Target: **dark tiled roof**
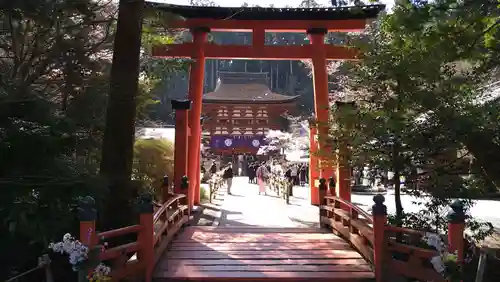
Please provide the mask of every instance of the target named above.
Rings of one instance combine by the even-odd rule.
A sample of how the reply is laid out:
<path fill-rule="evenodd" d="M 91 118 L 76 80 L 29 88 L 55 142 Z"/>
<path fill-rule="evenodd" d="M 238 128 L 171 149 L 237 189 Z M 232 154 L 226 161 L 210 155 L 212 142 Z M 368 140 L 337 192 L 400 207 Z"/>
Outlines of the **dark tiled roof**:
<path fill-rule="evenodd" d="M 273 8 L 251 7 L 214 7 L 186 6 L 160 3 L 146 2 L 147 6 L 175 14 L 187 18 L 199 18 L 221 20 L 229 19 L 234 20 L 334 20 L 357 19 L 365 19 L 376 18 L 379 13 L 385 9 L 385 5 L 370 5 L 360 6 L 338 7 L 312 8 Z"/>
<path fill-rule="evenodd" d="M 251 103 L 264 104 L 289 103 L 297 100 L 299 96 L 288 96 L 275 93 L 272 92 L 267 85 L 267 73 L 220 72 L 218 85 L 214 91 L 205 94 L 202 101 L 209 103 Z"/>

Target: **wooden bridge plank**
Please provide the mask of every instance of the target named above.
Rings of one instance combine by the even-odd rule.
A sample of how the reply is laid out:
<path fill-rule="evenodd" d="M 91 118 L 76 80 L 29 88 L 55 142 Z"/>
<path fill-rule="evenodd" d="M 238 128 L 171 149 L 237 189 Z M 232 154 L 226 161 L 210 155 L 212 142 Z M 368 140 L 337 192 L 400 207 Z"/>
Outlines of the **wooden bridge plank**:
<path fill-rule="evenodd" d="M 297 259 L 273 260 L 269 259 L 255 260 L 245 260 L 223 259 L 218 259 L 214 260 L 208 259 L 192 259 L 188 260 L 184 259 L 169 259 L 168 262 L 166 260 L 162 262 L 158 267 L 162 269 L 167 269 L 171 267 L 176 267 L 179 265 L 199 265 L 203 266 L 210 265 L 295 265 L 299 266 L 304 265 L 370 265 L 363 259 Z"/>
<path fill-rule="evenodd" d="M 226 271 L 231 272 L 239 272 L 243 271 L 248 272 L 256 271 L 271 272 L 295 272 L 299 269 L 297 265 L 278 265 L 274 266 L 262 265 L 206 265 L 202 266 L 198 265 L 176 265 L 175 271 L 180 271 L 185 273 L 198 272 L 222 272 Z M 300 265 L 300 272 L 370 272 L 371 268 L 365 264 L 363 265 Z"/>
<path fill-rule="evenodd" d="M 335 242 L 327 242 L 311 243 L 307 242 L 301 243 L 288 243 L 286 244 L 274 242 L 275 243 L 209 243 L 185 244 L 173 243 L 169 250 L 204 251 L 214 250 L 221 251 L 229 250 L 227 251 L 246 250 L 307 250 L 314 249 L 318 250 L 323 249 L 328 250 L 342 248 L 349 248 L 349 245 L 345 242 Z"/>
<path fill-rule="evenodd" d="M 260 253 L 238 254 L 230 254 L 217 252 L 213 252 L 207 253 L 203 255 L 197 255 L 196 252 L 188 253 L 168 253 L 166 257 L 167 259 L 174 258 L 193 259 L 197 258 L 208 259 L 223 259 L 227 258 L 240 259 L 264 259 L 268 258 L 277 259 L 302 259 L 325 258 L 340 258 L 344 259 L 361 258 L 361 255 L 354 251 L 346 252 L 342 252 L 332 251 L 332 252 L 319 255 L 317 254 L 294 254 L 293 252 L 289 253 L 265 254 Z"/>
<path fill-rule="evenodd" d="M 325 233 L 319 229 L 312 229 L 300 230 L 289 228 L 211 228 L 189 227 L 173 241 L 171 246 L 156 267 L 155 279 L 161 278 L 165 281 L 207 281 L 224 280 L 229 281 L 243 280 L 254 281 L 259 280 L 286 281 L 303 281 L 310 279 L 325 281 L 346 282 L 363 281 L 375 278 L 370 266 L 346 241 L 330 233 Z"/>
<path fill-rule="evenodd" d="M 288 279 L 295 278 L 308 279 L 325 278 L 329 281 L 357 281 L 354 279 L 369 279 L 374 277 L 373 272 L 276 272 L 254 271 L 229 272 L 225 271 L 221 272 L 214 272 L 206 271 L 193 273 L 193 272 L 188 273 L 181 271 L 174 271 L 166 271 L 159 274 L 163 277 L 168 277 L 171 279 L 182 278 L 192 280 L 200 279 L 203 281 L 208 281 L 207 279 L 215 278 L 219 279 L 224 278 L 234 281 L 243 278 L 264 278 L 273 281 L 280 279 L 291 281 Z"/>
<path fill-rule="evenodd" d="M 191 234 L 198 231 L 208 233 L 206 232 L 215 233 L 252 233 L 256 234 L 261 233 L 267 234 L 268 233 L 316 233 L 320 233 L 329 234 L 329 230 L 323 230 L 315 228 L 307 228 L 285 227 L 278 228 L 274 227 L 269 227 L 247 226 L 226 226 L 222 227 L 218 226 L 192 226 L 189 231 Z"/>
<path fill-rule="evenodd" d="M 314 233 L 273 233 L 269 234 L 261 233 L 233 233 L 195 232 L 192 234 L 181 234 L 176 241 L 179 242 L 219 242 L 308 242 L 312 240 L 334 240 L 334 236 L 332 234 Z"/>

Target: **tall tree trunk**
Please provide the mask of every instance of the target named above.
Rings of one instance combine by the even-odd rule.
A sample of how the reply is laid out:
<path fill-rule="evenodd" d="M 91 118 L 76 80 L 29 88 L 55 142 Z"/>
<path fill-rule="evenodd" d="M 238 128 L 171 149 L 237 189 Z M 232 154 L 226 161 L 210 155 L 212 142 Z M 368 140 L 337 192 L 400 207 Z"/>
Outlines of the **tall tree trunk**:
<path fill-rule="evenodd" d="M 402 222 L 403 214 L 403 209 L 401 199 L 401 185 L 400 178 L 401 174 L 400 153 L 400 144 L 398 140 L 394 140 L 393 148 L 392 153 L 392 163 L 393 161 L 392 167 L 394 174 L 393 178 L 394 186 L 395 203 L 396 211 L 396 222 L 397 226 L 401 226 Z"/>
<path fill-rule="evenodd" d="M 142 19 L 145 0 L 120 0 L 117 27 L 114 44 L 113 62 L 111 72 L 109 100 L 107 106 L 106 125 L 102 149 L 102 158 L 100 166 L 100 174 L 108 181 L 109 193 L 103 208 L 103 223 L 105 228 L 112 228 L 122 226 L 132 220 L 129 204 L 134 195 L 132 191 L 131 178 L 132 168 L 136 110 L 136 98 L 138 91 L 139 60 L 141 41 Z"/>

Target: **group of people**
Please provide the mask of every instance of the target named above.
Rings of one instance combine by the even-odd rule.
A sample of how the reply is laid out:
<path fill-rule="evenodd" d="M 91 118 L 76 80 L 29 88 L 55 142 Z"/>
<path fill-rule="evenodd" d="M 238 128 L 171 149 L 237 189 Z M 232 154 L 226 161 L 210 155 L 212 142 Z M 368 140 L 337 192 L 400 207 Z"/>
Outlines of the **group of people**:
<path fill-rule="evenodd" d="M 269 164 L 264 163 L 266 162 L 262 162 L 260 163 L 256 162 L 249 164 L 249 165 L 246 171 L 249 179 L 249 183 L 256 184 L 258 184 L 258 180 L 259 178 L 263 180 L 266 178 L 271 169 Z"/>
<path fill-rule="evenodd" d="M 234 176 L 233 168 L 231 163 L 226 166 L 226 167 L 222 169 L 222 177 L 226 183 L 227 189 L 227 193 L 230 194 L 231 194 L 232 181 Z M 214 161 L 211 166 L 210 169 L 210 173 L 213 174 L 217 173 L 218 170 L 216 162 Z"/>
<path fill-rule="evenodd" d="M 281 162 L 274 160 L 269 160 L 271 161 L 263 162 L 255 161 L 248 164 L 244 170 L 244 173 L 248 178 L 249 183 L 256 184 L 265 184 L 271 173 L 276 174 L 280 174 L 287 178 L 294 185 L 305 185 L 308 181 L 308 175 L 309 167 L 307 163 L 302 164 Z M 233 169 L 232 163 L 229 163 L 226 167 L 222 169 L 222 177 L 226 182 L 228 194 L 231 194 L 232 181 L 236 173 Z M 210 167 L 210 173 L 215 174 L 218 170 L 215 160 Z"/>
<path fill-rule="evenodd" d="M 289 181 L 293 183 L 293 185 L 300 185 L 302 186 L 308 183 L 308 174 L 309 168 L 307 164 L 290 164 L 285 172 L 284 176 L 289 179 Z"/>

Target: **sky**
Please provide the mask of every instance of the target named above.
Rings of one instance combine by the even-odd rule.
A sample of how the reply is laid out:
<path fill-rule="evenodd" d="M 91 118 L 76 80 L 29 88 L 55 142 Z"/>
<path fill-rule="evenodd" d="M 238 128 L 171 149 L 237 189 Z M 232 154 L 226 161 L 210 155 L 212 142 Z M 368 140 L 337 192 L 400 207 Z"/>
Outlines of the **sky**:
<path fill-rule="evenodd" d="M 263 7 L 269 6 L 271 3 L 274 4 L 274 7 L 284 7 L 288 5 L 292 7 L 297 7 L 303 0 L 275 0 L 271 1 L 267 0 L 213 0 L 218 5 L 224 7 L 240 7 L 245 1 L 250 5 L 257 5 Z M 189 0 L 151 0 L 157 2 L 167 3 L 181 5 L 189 5 Z M 384 3 L 389 10 L 392 6 L 395 0 L 381 0 L 380 2 Z M 320 4 L 326 6 L 330 6 L 331 0 L 315 0 Z"/>

